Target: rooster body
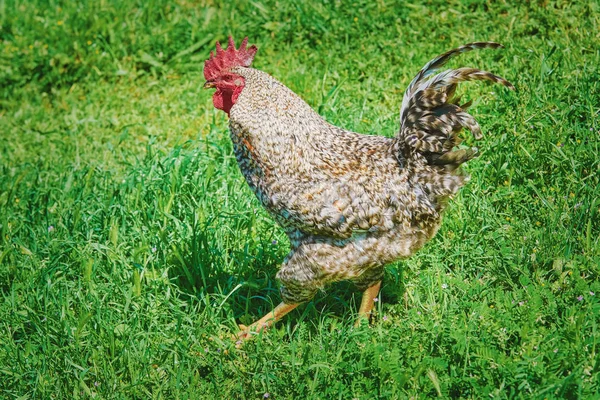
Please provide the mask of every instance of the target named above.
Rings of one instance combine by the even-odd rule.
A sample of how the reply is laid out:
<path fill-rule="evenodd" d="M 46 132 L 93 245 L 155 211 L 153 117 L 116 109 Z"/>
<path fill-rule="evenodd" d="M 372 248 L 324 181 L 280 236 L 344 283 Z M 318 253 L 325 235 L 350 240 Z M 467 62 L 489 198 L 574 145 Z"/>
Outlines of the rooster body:
<path fill-rule="evenodd" d="M 411 183 L 412 170 L 401 166 L 407 162 L 398 150 L 394 139 L 364 135 L 343 130 L 328 123 L 291 90 L 264 72 L 247 68 L 232 71 L 245 78 L 246 85 L 230 113 L 230 132 L 239 166 L 247 182 L 263 205 L 289 236 L 292 248 L 278 274 L 283 302 L 294 303 L 309 300 L 319 288 L 330 282 L 347 279 L 356 280 L 361 289 L 381 279 L 384 265 L 400 258 L 410 256 L 435 234 L 440 220 L 439 212 L 434 211 L 435 216 L 422 209 L 418 196 L 424 196 L 423 189 Z M 418 218 L 430 220 L 428 224 L 415 223 Z"/>
<path fill-rule="evenodd" d="M 353 280 L 362 291 L 379 284 L 382 278 L 384 265 L 413 254 L 437 233 L 449 197 L 456 193 L 467 179 L 458 166 L 476 155 L 476 149 L 453 150 L 460 142 L 457 135 L 464 126 L 470 129 L 476 138 L 480 136 L 479 126 L 453 96 L 458 82 L 469 80 L 491 80 L 512 88 L 511 83 L 487 72 L 465 68 L 446 71 L 432 77 L 433 72 L 456 54 L 482 47 L 500 47 L 493 43 L 473 43 L 443 54 L 426 65 L 413 80 L 406 91 L 401 111 L 401 126 L 398 135 L 392 138 L 354 133 L 329 124 L 297 95 L 270 75 L 249 67 L 257 48 L 246 49 L 245 39 L 237 55 L 228 52 L 237 51 L 231 40 L 227 51 L 217 46 L 217 56 L 208 60 L 205 69 L 208 87 L 217 87 L 213 102 L 229 114 L 231 139 L 241 172 L 259 200 L 291 239 L 291 250 L 277 275 L 284 304 L 298 304 L 311 299 L 317 290 L 334 281 Z M 242 59 L 226 70 L 218 64 L 219 74 L 210 72 L 220 56 L 225 60 Z"/>

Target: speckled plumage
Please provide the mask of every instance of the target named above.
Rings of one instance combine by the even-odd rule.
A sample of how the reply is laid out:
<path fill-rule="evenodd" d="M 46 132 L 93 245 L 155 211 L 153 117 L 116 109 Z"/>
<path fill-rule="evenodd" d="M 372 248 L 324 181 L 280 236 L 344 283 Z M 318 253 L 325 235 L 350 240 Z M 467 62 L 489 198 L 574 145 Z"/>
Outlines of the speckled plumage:
<path fill-rule="evenodd" d="M 350 279 L 362 290 L 381 280 L 384 265 L 411 256 L 435 235 L 441 223 L 442 213 L 449 197 L 456 193 L 466 180 L 458 166 L 476 155 L 476 149 L 452 150 L 459 142 L 457 135 L 463 126 L 469 128 L 476 137 L 480 137 L 480 129 L 474 119 L 452 98 L 458 82 L 470 80 L 491 80 L 512 88 L 508 81 L 486 72 L 465 68 L 445 71 L 437 75 L 432 74 L 454 55 L 477 48 L 500 46 L 492 43 L 472 43 L 441 55 L 426 65 L 410 84 L 405 94 L 401 111 L 401 129 L 395 138 L 357 134 L 329 124 L 297 95 L 268 74 L 245 66 L 234 66 L 227 71 L 234 76 L 243 78 L 243 85 L 229 111 L 231 137 L 241 172 L 262 204 L 290 237 L 292 247 L 276 277 L 280 280 L 282 300 L 288 304 L 308 301 L 318 289 L 331 282 Z"/>

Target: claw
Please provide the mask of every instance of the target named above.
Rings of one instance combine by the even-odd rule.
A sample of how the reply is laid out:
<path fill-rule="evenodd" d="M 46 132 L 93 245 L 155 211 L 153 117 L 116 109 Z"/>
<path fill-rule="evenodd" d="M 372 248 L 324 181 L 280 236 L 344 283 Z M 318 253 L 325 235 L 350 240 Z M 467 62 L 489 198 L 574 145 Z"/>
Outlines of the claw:
<path fill-rule="evenodd" d="M 262 318 L 249 326 L 239 324 L 240 331 L 236 334 L 232 336 L 232 340 L 236 340 L 236 347 L 240 348 L 244 340 L 248 340 L 257 335 L 261 332 L 267 329 L 289 312 L 298 306 L 300 303 L 292 304 L 288 304 L 280 303 L 273 311 L 268 313 Z"/>
<path fill-rule="evenodd" d="M 266 328 L 266 326 L 257 326 L 254 324 L 248 327 L 248 326 L 242 324 L 238 324 L 240 331 L 232 335 L 232 340 L 235 341 L 235 347 L 239 349 L 242 347 L 244 342 L 251 339 L 255 336 L 259 334 L 260 332 Z"/>
<path fill-rule="evenodd" d="M 235 342 L 235 347 L 239 349 L 243 346 L 243 342 L 250 339 L 252 336 L 251 331 L 250 333 L 250 328 L 245 325 L 241 324 L 237 324 L 240 330 L 236 333 L 231 334 L 230 339 Z"/>

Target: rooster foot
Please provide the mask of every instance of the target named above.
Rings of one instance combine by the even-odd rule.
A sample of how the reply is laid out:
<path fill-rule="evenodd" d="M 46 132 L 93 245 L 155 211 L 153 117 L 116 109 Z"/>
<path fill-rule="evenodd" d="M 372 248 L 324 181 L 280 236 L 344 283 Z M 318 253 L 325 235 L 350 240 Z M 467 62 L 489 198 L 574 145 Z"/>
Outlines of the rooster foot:
<path fill-rule="evenodd" d="M 358 313 L 358 317 L 356 321 L 354 326 L 357 327 L 361 325 L 362 321 L 366 319 L 368 323 L 373 313 L 372 311 L 374 306 L 374 304 L 380 289 L 381 285 L 381 280 L 365 290 L 361 301 L 361 305 Z"/>
<path fill-rule="evenodd" d="M 241 329 L 232 339 L 236 341 L 236 347 L 240 348 L 244 341 L 251 339 L 254 336 L 267 329 L 280 319 L 299 305 L 299 303 L 290 304 L 280 303 L 275 309 L 268 313 L 259 320 L 249 326 L 241 324 L 237 326 Z"/>

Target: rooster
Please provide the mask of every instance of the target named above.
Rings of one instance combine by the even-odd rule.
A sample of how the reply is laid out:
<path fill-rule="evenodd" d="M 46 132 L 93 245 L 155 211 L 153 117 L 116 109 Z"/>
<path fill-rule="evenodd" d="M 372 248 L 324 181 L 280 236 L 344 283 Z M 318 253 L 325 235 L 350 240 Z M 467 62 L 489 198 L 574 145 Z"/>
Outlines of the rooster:
<path fill-rule="evenodd" d="M 453 56 L 476 49 L 502 47 L 493 42 L 475 42 L 450 50 L 427 63 L 410 83 L 404 95 L 400 112 L 400 128 L 396 136 L 392 138 L 355 133 L 330 124 L 297 95 L 269 74 L 250 67 L 257 50 L 255 45 L 249 46 L 246 37 L 237 50 L 230 36 L 228 46 L 225 50 L 218 41 L 204 66 L 205 88 L 214 88 L 213 105 L 228 114 L 231 140 L 239 167 L 249 186 L 262 204 L 290 238 L 291 249 L 277 274 L 282 302 L 271 312 L 248 327 L 242 325 L 237 337 L 243 339 L 270 326 L 299 305 L 311 299 L 319 289 L 335 281 L 352 280 L 363 293 L 358 320 L 370 317 L 380 287 L 385 265 L 412 255 L 433 237 L 440 227 L 443 213 L 448 201 L 469 179 L 458 167 L 478 154 L 477 148 L 456 148 L 461 142 L 458 136 L 463 127 L 471 131 L 476 140 L 482 137 L 479 125 L 454 95 L 458 83 L 465 81 L 487 80 L 515 89 L 508 81 L 491 73 L 471 68 L 461 68 L 435 73 Z"/>

